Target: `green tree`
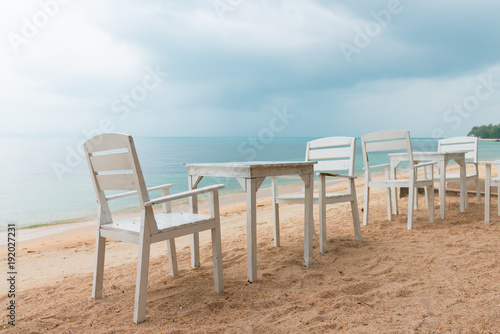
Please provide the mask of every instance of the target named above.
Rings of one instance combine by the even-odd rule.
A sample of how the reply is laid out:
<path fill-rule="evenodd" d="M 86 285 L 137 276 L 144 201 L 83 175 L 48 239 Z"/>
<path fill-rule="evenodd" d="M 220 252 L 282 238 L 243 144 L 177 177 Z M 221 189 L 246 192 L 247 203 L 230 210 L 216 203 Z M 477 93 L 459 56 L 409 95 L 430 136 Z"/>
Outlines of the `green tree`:
<path fill-rule="evenodd" d="M 468 136 L 474 136 L 487 139 L 490 138 L 500 139 L 500 124 L 496 125 L 490 124 L 489 125 L 475 126 L 472 128 L 468 134 Z"/>

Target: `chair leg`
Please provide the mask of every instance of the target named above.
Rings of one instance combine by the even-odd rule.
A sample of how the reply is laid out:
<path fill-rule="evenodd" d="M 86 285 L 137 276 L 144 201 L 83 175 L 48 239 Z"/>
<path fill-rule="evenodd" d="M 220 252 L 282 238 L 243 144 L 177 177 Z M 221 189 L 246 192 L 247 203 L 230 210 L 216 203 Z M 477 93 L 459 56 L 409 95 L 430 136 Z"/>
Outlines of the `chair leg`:
<path fill-rule="evenodd" d="M 435 222 L 435 215 L 434 196 L 434 188 L 433 184 L 428 187 L 425 188 L 428 195 L 428 197 L 426 197 L 428 203 L 430 218 L 430 222 L 433 223 Z"/>
<path fill-rule="evenodd" d="M 136 290 L 135 294 L 135 298 L 134 313 L 133 322 L 137 324 L 142 322 L 145 320 L 146 308 L 147 293 L 148 277 L 149 263 L 150 249 L 150 238 L 145 232 L 140 241 L 139 246 L 139 252 L 137 268 Z"/>
<path fill-rule="evenodd" d="M 391 201 L 387 200 L 390 206 L 392 214 L 397 215 L 399 214 L 398 211 L 398 188 L 394 186 L 389 188 L 388 194 L 391 195 Z M 385 172 L 385 176 L 387 180 L 391 180 L 389 179 L 395 180 L 397 179 L 397 175 L 396 168 L 391 168 L 390 170 L 386 168 Z M 389 219 L 390 220 L 392 220 L 392 215 Z"/>
<path fill-rule="evenodd" d="M 276 178 L 272 178 L 272 192 L 273 204 L 272 202 L 273 209 L 274 237 L 274 244 L 276 247 L 280 247 L 280 235 L 279 216 L 279 205 L 276 201 L 276 197 L 278 196 L 278 185 L 277 180 Z"/>
<path fill-rule="evenodd" d="M 490 215 L 491 195 L 491 165 L 487 164 L 486 165 L 485 188 L 485 222 L 488 223 L 490 222 Z M 499 195 L 499 202 L 500 200 L 500 192 Z"/>
<path fill-rule="evenodd" d="M 484 201 L 484 221 L 487 223 L 491 222 L 490 221 L 491 200 L 491 187 L 487 187 L 484 192 L 485 192 Z"/>
<path fill-rule="evenodd" d="M 392 219 L 392 194 L 391 196 L 392 189 L 389 187 L 387 187 L 386 190 L 387 212 L 387 216 L 389 221 L 393 220 Z M 396 192 L 396 189 L 398 188 L 394 188 L 394 192 Z"/>
<path fill-rule="evenodd" d="M 418 190 L 417 186 L 414 190 L 415 194 L 414 196 L 415 200 L 414 199 L 415 204 L 414 209 L 417 210 L 419 209 L 418 200 Z"/>
<path fill-rule="evenodd" d="M 466 192 L 465 191 L 466 196 L 465 197 L 465 201 L 464 206 L 466 210 L 468 207 L 468 199 L 469 197 L 468 184 L 469 183 L 465 182 L 465 186 Z"/>
<path fill-rule="evenodd" d="M 369 205 L 369 195 L 370 191 L 368 185 L 365 184 L 364 199 L 363 219 L 363 225 L 367 225 L 368 223 Z"/>
<path fill-rule="evenodd" d="M 176 252 L 175 239 L 170 239 L 168 240 L 167 241 L 167 248 L 169 260 L 169 264 L 170 274 L 172 276 L 177 276 L 178 274 L 178 265 L 177 261 Z"/>
<path fill-rule="evenodd" d="M 408 212 L 407 225 L 407 229 L 410 230 L 413 228 L 414 208 L 414 198 L 415 190 L 414 192 L 415 187 L 414 183 L 410 181 L 409 189 L 408 194 Z"/>
<path fill-rule="evenodd" d="M 481 188 L 480 184 L 479 177 L 475 179 L 476 186 L 476 190 L 477 204 L 481 204 Z"/>
<path fill-rule="evenodd" d="M 193 268 L 195 268 L 200 267 L 200 261 L 199 242 L 199 234 L 198 232 L 191 234 L 191 264 Z"/>
<path fill-rule="evenodd" d="M 387 187 L 386 190 L 387 213 L 387 214 L 389 222 L 390 221 L 392 220 L 392 213 L 397 214 L 397 188 L 395 187 Z M 390 169 L 386 167 L 385 170 L 385 176 L 386 180 L 390 180 L 391 178 L 391 171 Z M 396 172 L 394 168 L 392 171 L 392 176 L 393 180 L 396 180 Z M 394 197 L 394 207 L 392 205 L 392 197 Z M 394 212 L 393 211 L 394 208 Z"/>
<path fill-rule="evenodd" d="M 426 208 L 429 208 L 429 200 L 428 187 L 426 187 L 424 188 L 424 192 Z M 427 176 L 428 170 L 427 166 L 423 168 L 423 179 L 427 180 Z M 432 174 L 431 177 L 432 179 Z"/>
<path fill-rule="evenodd" d="M 222 265 L 222 253 L 221 238 L 220 225 L 217 223 L 215 228 L 211 229 L 212 242 L 213 258 L 214 276 L 215 292 L 220 293 L 224 292 L 223 268 Z"/>
<path fill-rule="evenodd" d="M 498 187 L 497 188 L 497 213 L 499 217 L 500 215 L 500 186 Z"/>
<path fill-rule="evenodd" d="M 93 283 L 92 298 L 97 300 L 102 298 L 103 277 L 104 269 L 105 252 L 106 242 L 106 238 L 100 236 L 100 232 L 98 228 L 97 233 L 96 239 L 95 262 L 95 266 L 93 279 Z"/>
<path fill-rule="evenodd" d="M 459 212 L 464 212 L 467 207 L 468 201 L 468 197 L 467 180 L 460 177 L 460 189 L 461 193 L 462 194 L 462 190 L 463 188 L 465 193 L 465 197 L 463 200 L 463 204 L 462 201 L 461 199 L 460 209 L 461 211 Z M 460 169 L 462 175 L 462 166 Z M 463 196 L 461 194 L 461 197 Z"/>
<path fill-rule="evenodd" d="M 319 237 L 320 249 L 320 253 L 323 254 L 327 253 L 327 243 L 326 222 L 326 205 L 321 205 L 320 203 L 319 208 Z"/>
<path fill-rule="evenodd" d="M 490 187 L 487 187 L 485 190 L 485 222 L 489 223 L 490 221 L 490 212 L 491 198 L 490 196 L 491 192 Z"/>
<path fill-rule="evenodd" d="M 356 193 L 353 187 L 353 194 L 354 198 L 351 202 L 351 208 L 352 212 L 354 229 L 355 235 L 355 240 L 361 242 L 362 240 L 361 231 L 360 227 L 359 214 L 357 202 Z"/>

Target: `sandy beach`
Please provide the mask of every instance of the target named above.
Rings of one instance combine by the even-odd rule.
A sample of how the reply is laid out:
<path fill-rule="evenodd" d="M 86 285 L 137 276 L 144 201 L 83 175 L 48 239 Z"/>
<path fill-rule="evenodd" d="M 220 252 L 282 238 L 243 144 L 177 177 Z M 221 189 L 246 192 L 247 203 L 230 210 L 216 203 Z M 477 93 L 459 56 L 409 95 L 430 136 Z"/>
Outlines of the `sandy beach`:
<path fill-rule="evenodd" d="M 2 1 L 0 25 L 0 165 L 0 333 L 12 334 L 171 334 L 301 334 L 324 333 L 399 334 L 500 334 L 500 185 L 500 1 L 348 1 L 304 0 L 116 1 Z"/>
<path fill-rule="evenodd" d="M 349 203 L 327 206 L 328 253 L 320 255 L 317 233 L 314 238 L 314 265 L 303 268 L 303 207 L 298 205 L 280 205 L 282 247 L 273 247 L 271 198 L 269 188 L 259 192 L 258 207 L 258 282 L 246 285 L 246 216 L 244 194 L 222 199 L 221 204 L 222 237 L 225 292 L 217 295 L 213 290 L 213 276 L 209 233 L 201 233 L 201 269 L 190 268 L 189 238 L 177 238 L 180 277 L 169 276 L 166 243 L 153 244 L 151 258 L 146 321 L 139 325 L 132 324 L 137 253 L 137 246 L 108 240 L 105 271 L 103 299 L 96 301 L 91 298 L 92 274 L 94 257 L 95 221 L 84 222 L 70 228 L 20 242 L 17 250 L 18 282 L 16 294 L 17 315 L 15 328 L 7 325 L 8 282 L 3 281 L 0 301 L 4 309 L 0 324 L 5 333 L 40 333 L 48 331 L 63 333 L 320 333 L 332 332 L 381 333 L 500 333 L 500 219 L 497 215 L 497 198 L 493 196 L 492 223 L 484 224 L 484 204 L 477 204 L 474 195 L 469 195 L 469 207 L 464 214 L 459 212 L 459 197 L 450 192 L 447 197 L 446 220 L 439 219 L 439 203 L 436 195 L 436 222 L 430 224 L 424 198 L 420 195 L 413 230 L 406 231 L 407 198 L 399 198 L 400 214 L 388 221 L 386 215 L 385 190 L 374 191 L 370 199 L 370 224 L 362 227 L 363 242 L 355 242 Z M 363 176 L 356 179 L 360 211 L 363 203 Z M 6 247 L 2 245 L 2 266 L 6 268 Z M 317 231 L 318 210 L 316 206 L 314 213 Z M 336 184 L 329 188 L 334 191 L 344 186 Z M 182 211 L 188 208 L 182 206 L 175 209 Z"/>

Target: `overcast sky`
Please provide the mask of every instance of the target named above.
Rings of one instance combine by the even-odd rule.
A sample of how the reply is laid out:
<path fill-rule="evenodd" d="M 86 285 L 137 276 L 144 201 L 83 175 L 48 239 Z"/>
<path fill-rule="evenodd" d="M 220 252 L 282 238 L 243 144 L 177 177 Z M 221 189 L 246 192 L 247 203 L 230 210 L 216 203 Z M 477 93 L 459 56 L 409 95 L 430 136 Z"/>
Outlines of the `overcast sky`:
<path fill-rule="evenodd" d="M 410 130 L 413 137 L 442 137 L 467 134 L 472 126 L 500 122 L 500 1 L 430 0 L 373 1 L 269 0 L 215 0 L 184 1 L 164 0 L 34 1 L 0 0 L 0 135 L 87 135 L 103 129 L 143 136 L 253 136 L 269 128 L 277 136 L 309 136 L 316 137 L 342 135 L 356 136 L 383 129 Z"/>

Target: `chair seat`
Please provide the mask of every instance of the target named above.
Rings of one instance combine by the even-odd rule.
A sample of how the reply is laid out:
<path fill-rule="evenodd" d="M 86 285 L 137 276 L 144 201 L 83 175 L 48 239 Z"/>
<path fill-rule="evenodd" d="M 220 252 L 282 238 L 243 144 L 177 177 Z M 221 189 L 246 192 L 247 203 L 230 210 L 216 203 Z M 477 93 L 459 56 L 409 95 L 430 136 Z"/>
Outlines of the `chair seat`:
<path fill-rule="evenodd" d="M 460 174 L 446 174 L 446 179 L 453 179 L 460 180 Z M 476 178 L 477 176 L 477 174 L 466 174 L 466 178 Z M 435 174 L 437 175 L 434 175 L 434 180 L 439 180 L 441 176 L 439 174 Z"/>
<path fill-rule="evenodd" d="M 210 221 L 214 219 L 206 215 L 187 213 L 160 213 L 155 215 L 159 232 L 171 231 L 183 227 L 193 226 L 198 224 L 202 224 Z M 141 221 L 140 217 L 128 219 L 114 222 L 115 223 L 101 225 L 102 229 L 133 232 L 139 234 L 140 231 Z"/>
<path fill-rule="evenodd" d="M 291 195 L 281 195 L 275 198 L 280 199 L 304 199 L 306 195 L 302 194 L 293 194 Z M 352 195 L 348 193 L 327 193 L 325 197 L 330 198 L 347 197 Z M 313 193 L 314 199 L 319 199 L 319 193 Z"/>
<path fill-rule="evenodd" d="M 400 187 L 408 187 L 409 185 L 409 180 L 407 179 L 401 179 L 397 180 L 374 180 L 369 182 L 369 186 L 372 187 L 385 187 L 389 186 Z M 415 181 L 416 185 L 420 186 L 431 185 L 434 181 L 430 179 L 418 179 Z"/>
<path fill-rule="evenodd" d="M 276 202 L 282 204 L 299 204 L 304 203 L 305 199 L 305 194 L 293 194 L 291 195 L 283 195 L 276 197 Z M 352 199 L 352 194 L 346 193 L 327 193 L 326 196 L 327 203 L 330 202 L 334 203 L 335 202 L 341 202 L 348 201 Z M 319 201 L 319 194 L 314 192 L 313 197 L 313 203 L 318 205 Z"/>

